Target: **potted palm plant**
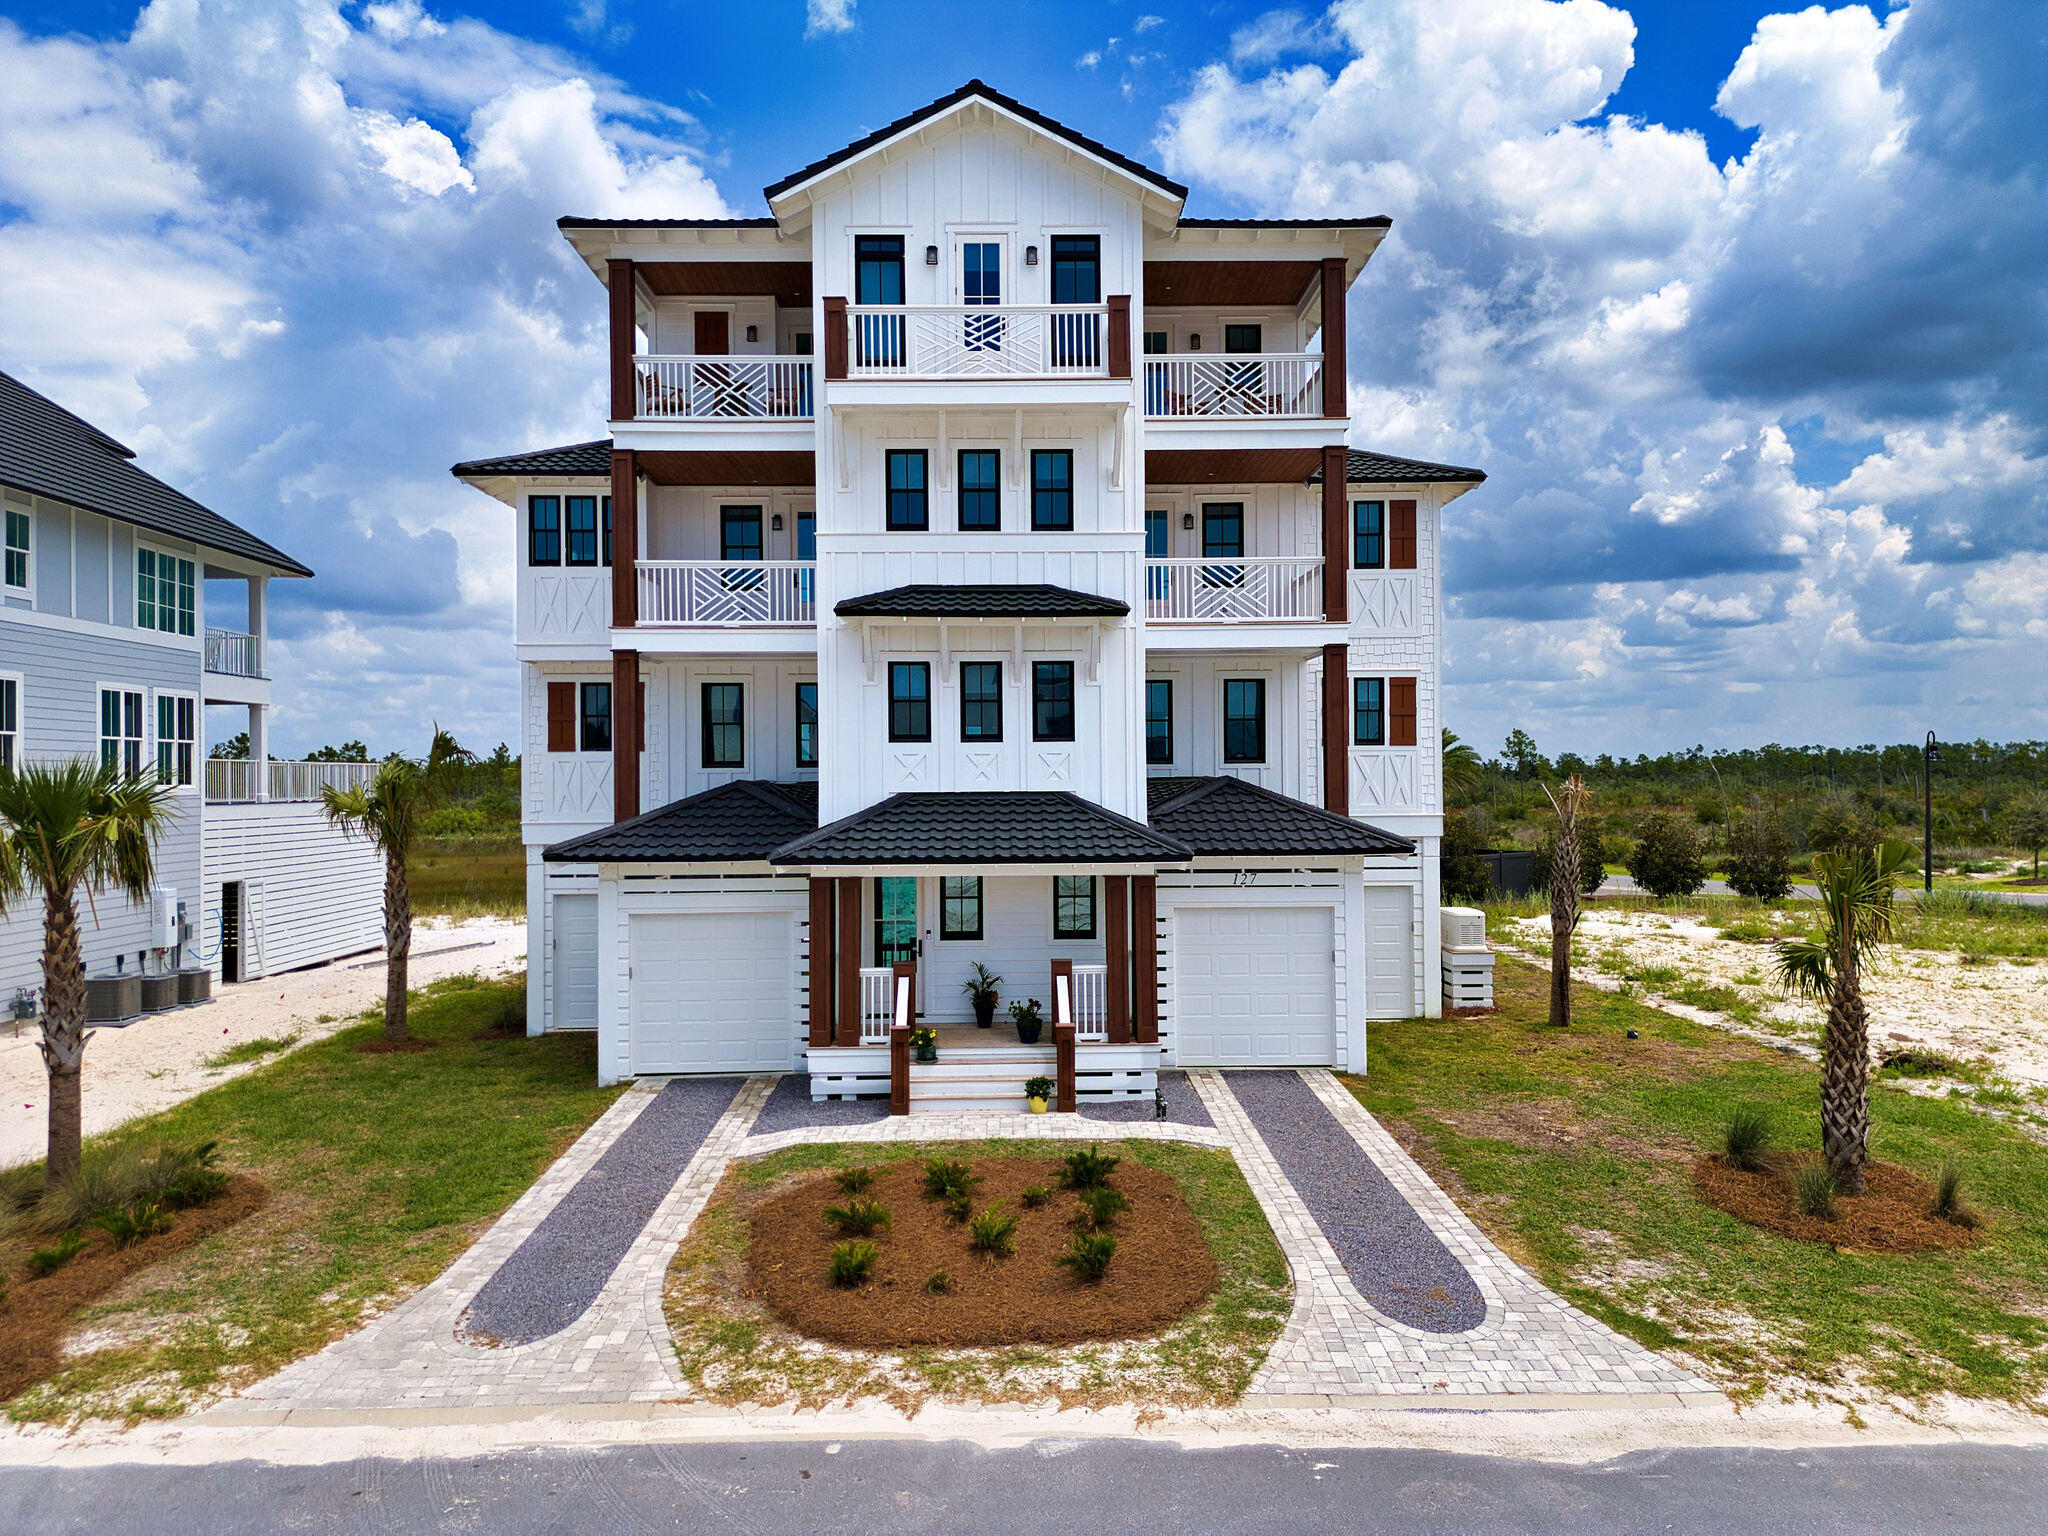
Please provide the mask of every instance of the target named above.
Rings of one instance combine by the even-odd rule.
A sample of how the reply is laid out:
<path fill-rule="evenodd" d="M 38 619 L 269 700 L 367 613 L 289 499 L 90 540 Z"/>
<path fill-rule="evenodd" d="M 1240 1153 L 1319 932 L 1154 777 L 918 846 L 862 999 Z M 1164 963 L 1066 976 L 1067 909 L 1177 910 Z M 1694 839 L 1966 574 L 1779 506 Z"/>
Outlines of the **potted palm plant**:
<path fill-rule="evenodd" d="M 990 971 L 984 964 L 978 962 L 973 965 L 970 975 L 963 984 L 963 990 L 970 998 L 978 1028 L 987 1029 L 992 1027 L 996 1007 L 999 1000 L 999 988 L 1003 981 L 1001 976 Z"/>
<path fill-rule="evenodd" d="M 1034 1045 L 1038 1042 L 1043 1025 L 1041 1000 L 1032 998 L 1024 1001 L 1012 1001 L 1008 1010 L 1015 1024 L 1020 1044 Z"/>

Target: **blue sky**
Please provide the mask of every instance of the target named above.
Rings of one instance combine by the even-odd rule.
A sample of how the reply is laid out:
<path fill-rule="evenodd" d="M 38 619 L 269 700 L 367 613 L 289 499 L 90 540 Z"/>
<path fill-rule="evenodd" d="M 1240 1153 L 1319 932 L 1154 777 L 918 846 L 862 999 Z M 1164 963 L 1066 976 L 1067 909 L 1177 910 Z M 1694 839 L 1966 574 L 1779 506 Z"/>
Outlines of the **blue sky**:
<path fill-rule="evenodd" d="M 1448 533 L 1448 721 L 1489 749 L 1519 723 L 1550 750 L 1634 752 L 1684 744 L 2048 735 L 2048 311 L 2044 306 L 2047 5 L 1980 0 L 1809 9 L 1639 0 L 1342 0 L 1332 5 L 1021 4 L 973 9 L 872 0 L 709 4 L 592 0 L 459 5 L 418 0 L 163 0 L 149 6 L 0 4 L 0 363 L 135 445 L 150 468 L 306 558 L 322 575 L 278 595 L 281 751 L 355 734 L 380 747 L 421 745 L 429 718 L 487 744 L 515 733 L 506 513 L 445 475 L 454 459 L 594 436 L 601 418 L 602 294 L 554 236 L 555 215 L 758 213 L 762 184 L 976 75 L 1192 184 L 1191 209 L 1214 214 L 1391 214 L 1396 229 L 1354 294 L 1353 442 L 1486 467 L 1492 480 L 1453 506 Z"/>

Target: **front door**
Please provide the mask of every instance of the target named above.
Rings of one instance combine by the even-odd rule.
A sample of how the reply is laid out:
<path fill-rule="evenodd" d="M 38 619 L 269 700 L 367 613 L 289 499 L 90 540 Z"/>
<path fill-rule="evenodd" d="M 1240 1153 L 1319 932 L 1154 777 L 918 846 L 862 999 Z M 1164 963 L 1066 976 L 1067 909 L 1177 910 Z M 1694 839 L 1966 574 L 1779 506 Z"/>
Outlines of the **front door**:
<path fill-rule="evenodd" d="M 729 315 L 723 311 L 698 310 L 694 316 L 694 331 L 695 353 L 699 356 L 724 356 L 730 353 Z"/>
<path fill-rule="evenodd" d="M 889 967 L 901 962 L 917 962 L 920 950 L 917 905 L 917 880 L 912 877 L 883 877 L 875 879 L 874 922 L 874 966 Z M 917 990 L 913 984 L 913 1012 L 918 1007 Z"/>
<path fill-rule="evenodd" d="M 959 302 L 966 307 L 996 307 L 1002 303 L 1001 242 L 986 240 L 964 240 L 957 246 L 957 268 L 959 279 Z M 962 342 L 967 351 L 1000 351 L 1002 346 L 1002 320 L 995 316 L 984 318 L 970 316 L 964 323 Z"/>

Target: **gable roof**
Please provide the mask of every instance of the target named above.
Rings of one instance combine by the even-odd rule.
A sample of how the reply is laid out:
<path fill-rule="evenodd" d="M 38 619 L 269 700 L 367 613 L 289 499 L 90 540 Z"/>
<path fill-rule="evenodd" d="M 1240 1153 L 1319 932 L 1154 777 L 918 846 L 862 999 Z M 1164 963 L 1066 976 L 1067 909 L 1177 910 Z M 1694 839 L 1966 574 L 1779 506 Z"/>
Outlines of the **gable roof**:
<path fill-rule="evenodd" d="M 777 197 L 899 135 L 945 113 L 969 99 L 977 97 L 1163 191 L 1176 200 L 1185 200 L 1189 188 L 993 88 L 977 78 L 924 106 L 765 187 L 763 196 L 772 204 Z"/>
<path fill-rule="evenodd" d="M 1120 863 L 1135 864 L 1184 863 L 1191 854 L 1188 846 L 1068 791 L 903 792 L 783 846 L 771 856 L 770 863 L 799 866 L 900 864 L 953 865 Z"/>
<path fill-rule="evenodd" d="M 311 569 L 138 467 L 131 449 L 11 376 L 0 371 L 0 484 L 63 502 L 126 523 L 250 560 L 283 575 L 310 577 Z"/>
<path fill-rule="evenodd" d="M 612 438 L 591 441 L 503 456 L 462 462 L 451 467 L 451 474 L 458 476 L 507 476 L 585 478 L 608 478 L 611 472 Z"/>
<path fill-rule="evenodd" d="M 635 818 L 548 847 L 542 855 L 546 862 L 754 862 L 764 860 L 777 848 L 817 827 L 817 786 L 814 782 L 790 783 L 750 780 L 733 782 L 681 799 Z"/>
<path fill-rule="evenodd" d="M 1363 855 L 1412 853 L 1415 845 L 1409 840 L 1231 776 L 1197 777 L 1156 777 L 1148 780 L 1148 818 L 1154 829 L 1188 844 L 1197 855 Z"/>
<path fill-rule="evenodd" d="M 967 618 L 1115 618 L 1129 615 L 1129 605 L 1119 600 L 1045 584 L 983 585 L 933 585 L 905 585 L 840 601 L 834 611 L 842 617 Z"/>
<path fill-rule="evenodd" d="M 1482 470 L 1412 459 L 1368 451 L 1348 450 L 1346 480 L 1350 484 L 1438 482 L 1479 484 L 1487 478 Z M 1322 474 L 1319 468 L 1309 476 L 1308 484 L 1321 484 Z"/>

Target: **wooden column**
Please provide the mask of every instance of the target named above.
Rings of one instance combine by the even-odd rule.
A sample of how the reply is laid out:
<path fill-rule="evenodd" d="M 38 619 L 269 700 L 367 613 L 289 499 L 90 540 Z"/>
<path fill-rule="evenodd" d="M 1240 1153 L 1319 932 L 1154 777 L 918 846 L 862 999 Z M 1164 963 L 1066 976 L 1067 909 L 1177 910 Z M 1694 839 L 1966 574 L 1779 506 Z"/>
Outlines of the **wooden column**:
<path fill-rule="evenodd" d="M 1158 1039 L 1158 996 L 1156 903 L 1157 887 L 1156 876 L 1138 876 L 1131 880 L 1132 973 L 1132 1039 L 1139 1043 L 1156 1043 Z"/>
<path fill-rule="evenodd" d="M 612 657 L 612 738 L 614 765 L 614 821 L 625 821 L 641 814 L 641 733 L 639 719 L 639 653 L 635 650 L 614 650 Z"/>
<path fill-rule="evenodd" d="M 607 283 L 609 291 L 609 331 L 611 418 L 616 421 L 631 421 L 637 416 L 637 385 L 635 365 L 637 309 L 634 264 L 630 259 L 612 259 L 607 262 Z"/>
<path fill-rule="evenodd" d="M 1349 815 L 1348 792 L 1349 752 L 1351 737 L 1348 661 L 1348 646 L 1340 643 L 1323 647 L 1322 684 L 1322 767 L 1324 808 L 1340 815 Z"/>
<path fill-rule="evenodd" d="M 829 381 L 846 379 L 848 370 L 848 342 L 847 301 L 844 297 L 828 296 L 822 300 L 824 327 L 822 343 L 824 378 Z"/>
<path fill-rule="evenodd" d="M 637 455 L 629 450 L 615 450 L 612 454 L 613 558 L 612 573 L 612 625 L 616 628 L 633 628 L 637 623 L 637 563 L 639 524 Z"/>
<path fill-rule="evenodd" d="M 861 890 L 858 878 L 842 877 L 838 879 L 838 917 L 835 947 L 838 971 L 836 989 L 837 1029 L 835 1043 L 842 1046 L 860 1045 L 860 936 Z"/>
<path fill-rule="evenodd" d="M 1108 314 L 1107 360 L 1109 377 L 1116 379 L 1129 379 L 1132 372 L 1131 300 L 1129 295 L 1114 295 L 1107 300 Z"/>
<path fill-rule="evenodd" d="M 889 1036 L 890 1062 L 890 1115 L 907 1115 L 910 1111 L 909 1074 L 910 1066 L 910 1050 L 909 1037 L 911 1030 L 908 1025 L 892 1025 Z"/>
<path fill-rule="evenodd" d="M 1053 1025 L 1053 1039 L 1056 1061 L 1054 1111 L 1060 1113 L 1074 1113 L 1077 1108 L 1076 1081 L 1076 1030 L 1072 1021 Z"/>
<path fill-rule="evenodd" d="M 1321 264 L 1320 293 L 1322 316 L 1323 384 L 1323 416 L 1330 419 L 1348 420 L 1346 365 L 1346 298 L 1345 261 L 1342 257 L 1325 258 Z"/>
<path fill-rule="evenodd" d="M 1331 623 L 1348 623 L 1348 594 L 1351 557 L 1348 523 L 1347 449 L 1342 443 L 1324 447 L 1322 471 L 1322 527 L 1324 619 Z"/>
<path fill-rule="evenodd" d="M 1064 977 L 1067 983 L 1068 1011 L 1067 1021 L 1072 1023 L 1072 1013 L 1075 997 L 1075 992 L 1072 973 L 1073 965 L 1071 959 L 1055 958 L 1050 961 L 1049 989 L 1047 1002 L 1050 1021 L 1055 1027 L 1062 1021 L 1059 1007 L 1059 982 Z"/>
<path fill-rule="evenodd" d="M 809 983 L 808 1044 L 813 1048 L 829 1047 L 833 1040 L 835 964 L 834 924 L 834 880 L 812 877 L 808 882 L 809 910 Z"/>
<path fill-rule="evenodd" d="M 1106 1037 L 1109 1044 L 1124 1044 L 1130 1042 L 1130 949 L 1128 937 L 1128 876 L 1105 876 L 1104 881 L 1104 917 L 1106 937 Z"/>

